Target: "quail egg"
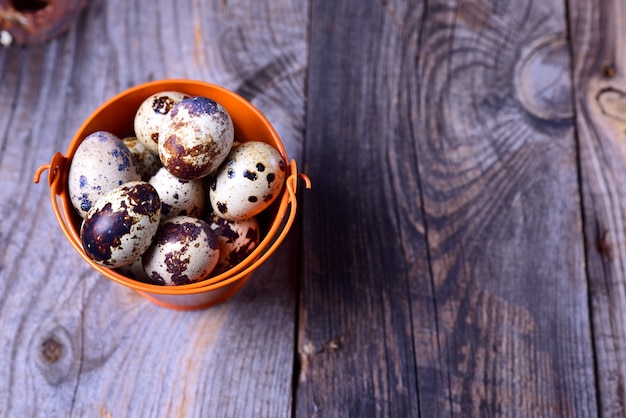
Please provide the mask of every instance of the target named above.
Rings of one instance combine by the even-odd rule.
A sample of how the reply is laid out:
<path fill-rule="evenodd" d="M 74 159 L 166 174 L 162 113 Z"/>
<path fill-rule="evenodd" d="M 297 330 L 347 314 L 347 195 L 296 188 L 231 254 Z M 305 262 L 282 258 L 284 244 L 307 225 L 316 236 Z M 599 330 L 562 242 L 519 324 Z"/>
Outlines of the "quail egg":
<path fill-rule="evenodd" d="M 132 136 L 121 139 L 132 153 L 134 157 L 141 175 L 141 180 L 148 181 L 153 174 L 162 166 L 158 155 L 152 152 L 141 142 L 135 136 Z"/>
<path fill-rule="evenodd" d="M 125 183 L 109 192 L 99 199 L 87 214 L 81 226 L 80 235 L 82 245 L 87 255 L 99 265 L 114 268 L 122 267 L 131 264 L 140 258 L 152 241 L 156 233 L 160 221 L 161 205 L 157 192 L 149 183 L 141 181 Z"/>
<path fill-rule="evenodd" d="M 162 126 L 158 147 L 159 156 L 164 167 L 172 174 L 183 179 L 199 179 L 215 171 L 227 155 L 232 146 L 234 138 L 234 127 L 230 116 L 224 107 L 212 99 L 201 97 L 194 97 L 185 99 L 173 106 Z"/>
<path fill-rule="evenodd" d="M 206 198 L 205 188 L 202 180 L 185 180 L 178 178 L 162 167 L 153 175 L 149 182 L 158 191 L 162 204 L 162 219 L 166 219 L 174 216 L 183 215 L 198 217 L 202 214 Z"/>
<path fill-rule="evenodd" d="M 255 217 L 245 219 L 238 221 L 229 221 L 218 216 L 214 213 L 210 213 L 206 218 L 207 222 L 216 234 L 218 241 L 220 251 L 218 264 L 213 271 L 213 275 L 221 273 L 240 263 L 256 248 L 260 240 L 260 229 L 258 221 Z"/>
<path fill-rule="evenodd" d="M 143 255 L 142 260 L 144 269 L 153 284 L 164 285 L 180 285 L 193 283 L 207 278 L 217 264 L 219 257 L 219 247 L 214 233 L 205 221 L 190 216 L 176 216 L 161 223 L 153 243 Z"/>
<path fill-rule="evenodd" d="M 83 218 L 99 198 L 111 190 L 126 182 L 141 180 L 141 175 L 131 152 L 117 136 L 111 133 L 103 131 L 97 131 L 86 137 L 77 148 L 71 162 L 68 175 L 68 189 L 71 203 L 79 214 Z"/>
<path fill-rule="evenodd" d="M 224 162 L 217 171 L 211 184 L 209 193 L 212 210 L 220 217 L 230 220 L 239 220 L 249 218 L 258 214 L 270 205 L 278 196 L 283 186 L 286 173 L 285 164 L 279 152 L 269 144 L 257 141 L 243 143 L 232 149 Z"/>
<path fill-rule="evenodd" d="M 135 134 L 138 140 L 145 145 L 148 150 L 157 155 L 158 155 L 158 143 L 160 136 L 160 130 L 163 122 L 167 117 L 173 106 L 189 96 L 183 93 L 174 91 L 164 91 L 152 95 L 143 101 L 136 113 L 134 119 L 134 126 Z"/>

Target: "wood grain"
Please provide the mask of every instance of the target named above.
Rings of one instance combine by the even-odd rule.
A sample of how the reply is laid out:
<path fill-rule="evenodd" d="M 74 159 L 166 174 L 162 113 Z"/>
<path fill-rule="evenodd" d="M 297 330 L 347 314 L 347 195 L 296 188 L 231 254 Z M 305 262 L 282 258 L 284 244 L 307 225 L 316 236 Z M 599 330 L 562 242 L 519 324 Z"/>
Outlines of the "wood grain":
<path fill-rule="evenodd" d="M 411 122 L 400 118 L 411 114 L 405 106 L 406 70 L 400 63 L 412 59 L 422 6 L 414 3 L 409 5 L 389 4 L 386 10 L 382 3 L 312 2 L 307 135 L 305 145 L 307 171 L 315 185 L 304 198 L 303 236 L 307 237 L 303 255 L 303 279 L 301 295 L 299 349 L 300 367 L 296 397 L 296 416 L 415 416 L 419 415 L 410 300 L 407 296 L 410 277 L 428 276 L 427 266 L 417 258 L 407 263 L 401 245 L 423 244 L 421 213 L 413 198 L 419 191 L 412 175 L 415 167 L 410 157 L 414 138 L 405 136 Z M 406 209 L 415 228 L 403 230 L 398 223 Z M 411 26 L 397 28 L 392 6 L 399 7 L 398 16 Z M 406 190 L 396 183 L 405 179 L 412 183 Z M 413 50 L 403 51 L 408 44 Z M 400 179 L 393 174 L 407 175 Z"/>
<path fill-rule="evenodd" d="M 626 147 L 624 101 L 626 91 L 624 29 L 626 11 L 622 2 L 610 1 L 595 4 L 581 1 L 572 1 L 569 10 L 569 19 L 571 23 L 574 81 L 576 85 L 574 100 L 577 116 L 577 130 L 580 153 L 586 247 L 587 270 L 599 393 L 599 412 L 601 416 L 616 417 L 626 415 L 626 323 L 624 315 L 626 308 L 626 243 L 624 239 L 626 230 Z"/>
<path fill-rule="evenodd" d="M 234 298 L 207 311 L 175 312 L 157 307 L 125 289 L 98 276 L 81 261 L 62 236 L 51 211 L 47 185 L 31 183 L 36 168 L 48 162 L 55 151 L 65 151 L 76 128 L 102 102 L 131 85 L 159 78 L 194 78 L 223 85 L 247 96 L 274 123 L 291 157 L 301 161 L 304 102 L 304 79 L 307 9 L 302 2 L 153 2 L 91 1 L 68 33 L 47 43 L 29 48 L 0 49 L 0 170 L 3 186 L 0 191 L 0 317 L 0 416 L 285 416 L 290 415 L 296 297 L 297 233 L 293 235 Z"/>
<path fill-rule="evenodd" d="M 622 417 L 626 411 L 625 243 L 626 110 L 623 29 L 626 8 L 619 2 L 567 0 L 498 2 L 484 0 L 335 2 L 293 0 L 200 2 L 93 0 L 66 34 L 38 46 L 0 49 L 0 345 L 0 416 L 270 416 L 542 416 Z M 101 278 L 85 265 L 62 236 L 50 208 L 47 185 L 32 183 L 33 172 L 56 152 L 65 150 L 74 131 L 99 104 L 122 90 L 142 82 L 162 78 L 193 78 L 220 84 L 248 98 L 268 117 L 285 143 L 288 154 L 313 181 L 313 188 L 301 195 L 300 222 L 282 246 L 233 299 L 206 311 L 176 312 L 154 306 L 131 291 Z"/>
<path fill-rule="evenodd" d="M 451 7 L 446 3 L 429 3 L 417 71 L 422 88 L 418 109 L 423 109 L 416 150 L 420 171 L 434 292 L 438 314 L 438 337 L 449 381 L 448 406 L 452 413 L 511 415 L 519 408 L 538 416 L 594 416 L 596 392 L 584 265 L 584 245 L 581 222 L 576 147 L 572 120 L 569 52 L 564 41 L 567 29 L 564 3 L 524 1 L 512 3 L 463 2 Z"/>
<path fill-rule="evenodd" d="M 587 292 L 581 209 L 565 5 L 562 1 L 528 2 L 377 2 L 336 5 L 313 1 L 306 151 L 308 172 L 317 185 L 305 199 L 303 279 L 299 349 L 301 366 L 297 396 L 297 413 L 304 416 L 383 416 L 595 416 L 597 398 Z M 339 176 L 328 167 L 344 168 Z"/>

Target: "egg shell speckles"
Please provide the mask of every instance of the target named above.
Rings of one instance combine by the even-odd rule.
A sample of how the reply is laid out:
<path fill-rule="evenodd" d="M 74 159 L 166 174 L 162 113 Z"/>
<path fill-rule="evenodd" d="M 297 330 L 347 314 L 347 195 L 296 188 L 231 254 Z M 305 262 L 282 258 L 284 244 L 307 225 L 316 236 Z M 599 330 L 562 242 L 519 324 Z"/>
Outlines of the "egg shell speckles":
<path fill-rule="evenodd" d="M 214 172 L 228 154 L 234 139 L 234 127 L 230 116 L 223 106 L 211 99 L 203 97 L 193 97 L 181 101 L 173 107 L 162 127 L 158 148 L 160 158 L 163 165 L 171 174 L 183 179 L 199 179 Z"/>
<path fill-rule="evenodd" d="M 164 221 L 159 227 L 157 234 L 152 245 L 145 253 L 142 258 L 144 269 L 153 284 L 162 285 L 181 285 L 193 283 L 207 278 L 217 264 L 219 257 L 219 248 L 217 239 L 208 224 L 202 220 L 187 216 L 177 216 Z"/>
<path fill-rule="evenodd" d="M 215 175 L 209 189 L 210 202 L 214 213 L 223 218 L 234 221 L 252 217 L 260 213 L 272 203 L 278 196 L 284 184 L 286 172 L 285 164 L 279 152 L 270 145 L 256 141 L 250 141 L 233 148 Z"/>
<path fill-rule="evenodd" d="M 146 148 L 147 147 L 135 137 L 127 137 L 122 139 L 124 143 L 131 152 L 137 164 L 142 180 L 148 181 L 151 177 L 162 165 L 157 154 L 152 152 Z"/>
<path fill-rule="evenodd" d="M 216 234 L 218 240 L 220 251 L 219 261 L 212 274 L 215 275 L 223 272 L 238 264 L 246 258 L 257 246 L 260 240 L 260 229 L 258 221 L 254 217 L 238 221 L 229 221 L 218 216 L 214 213 L 210 213 L 206 219 L 211 228 Z"/>
<path fill-rule="evenodd" d="M 166 91 L 154 94 L 145 99 L 139 107 L 135 115 L 134 122 L 134 126 L 135 134 L 140 142 L 146 146 L 146 148 L 156 155 L 158 155 L 158 143 L 163 122 L 168 118 L 169 113 L 174 106 L 181 101 L 189 97 L 183 93 L 174 91 Z"/>
<path fill-rule="evenodd" d="M 111 190 L 126 182 L 141 180 L 141 175 L 133 155 L 120 138 L 109 132 L 99 131 L 89 135 L 80 143 L 73 156 L 68 175 L 68 189 L 71 203 L 79 214 L 83 218 L 99 198 Z"/>
<path fill-rule="evenodd" d="M 157 192 L 149 183 L 140 181 L 126 183 L 112 190 L 97 201 L 85 218 L 81 226 L 80 235 L 83 247 L 88 256 L 98 264 L 108 267 L 115 268 L 121 267 L 131 264 L 140 258 L 152 241 L 157 231 L 161 214 L 161 203 Z"/>
<path fill-rule="evenodd" d="M 186 180 L 180 179 L 168 172 L 165 168 L 160 168 L 148 182 L 158 191 L 162 204 L 162 220 L 180 215 L 186 215 L 194 217 L 199 217 L 203 211 L 206 198 L 206 194 L 204 184 L 202 180 Z"/>

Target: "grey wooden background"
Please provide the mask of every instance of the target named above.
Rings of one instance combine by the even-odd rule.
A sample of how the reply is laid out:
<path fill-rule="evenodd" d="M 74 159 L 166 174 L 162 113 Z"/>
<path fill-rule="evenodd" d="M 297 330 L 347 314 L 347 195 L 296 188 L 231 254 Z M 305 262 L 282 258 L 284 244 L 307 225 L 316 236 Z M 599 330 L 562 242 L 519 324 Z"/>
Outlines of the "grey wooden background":
<path fill-rule="evenodd" d="M 451 416 L 618 417 L 626 415 L 626 147 L 626 86 L 624 59 L 625 2 L 568 0 L 502 2 L 483 0 L 419 1 L 153 1 L 92 0 L 67 33 L 39 46 L 0 48 L 0 415 L 10 417 L 100 416 L 115 417 Z M 160 308 L 94 273 L 65 242 L 51 210 L 46 185 L 31 183 L 35 170 L 68 145 L 75 130 L 99 104 L 130 86 L 161 78 L 194 78 L 220 84 L 244 95 L 266 115 L 280 134 L 289 155 L 312 180 L 313 189 L 301 192 L 298 222 L 281 248 L 233 299 L 202 312 L 177 312 Z"/>

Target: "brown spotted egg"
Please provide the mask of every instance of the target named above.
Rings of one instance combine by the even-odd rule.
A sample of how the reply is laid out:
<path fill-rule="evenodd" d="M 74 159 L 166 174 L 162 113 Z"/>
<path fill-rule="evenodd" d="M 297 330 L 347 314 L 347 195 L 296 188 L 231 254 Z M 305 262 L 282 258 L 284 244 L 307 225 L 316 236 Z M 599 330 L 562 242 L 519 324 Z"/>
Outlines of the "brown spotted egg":
<path fill-rule="evenodd" d="M 117 136 L 111 133 L 103 131 L 97 131 L 86 137 L 79 145 L 72 159 L 68 175 L 68 189 L 71 203 L 83 219 L 97 200 L 111 190 L 126 182 L 141 180 L 141 175 L 131 152 Z"/>
<path fill-rule="evenodd" d="M 232 149 L 224 162 L 218 170 L 211 184 L 209 193 L 210 201 L 214 213 L 223 218 L 230 220 L 239 220 L 252 217 L 260 213 L 272 203 L 278 196 L 285 181 L 286 169 L 285 164 L 279 152 L 270 145 L 262 142 L 253 141 L 244 143 Z"/>
<path fill-rule="evenodd" d="M 232 146 L 234 138 L 234 127 L 230 116 L 224 107 L 212 99 L 201 97 L 193 97 L 181 101 L 172 108 L 162 127 L 158 148 L 159 156 L 164 167 L 175 176 L 184 179 L 199 179 L 215 171 L 227 155 Z"/>
<path fill-rule="evenodd" d="M 87 255 L 99 265 L 114 268 L 122 267 L 131 264 L 140 258 L 152 241 L 157 231 L 161 214 L 161 205 L 159 197 L 156 191 L 149 183 L 141 181 L 134 181 L 125 183 L 101 197 L 89 211 L 82 224 L 80 234 L 82 245 Z"/>
<path fill-rule="evenodd" d="M 257 246 L 260 240 L 260 229 L 258 221 L 254 217 L 238 221 L 229 221 L 218 216 L 214 213 L 210 213 L 206 219 L 212 229 L 216 234 L 218 240 L 220 251 L 219 260 L 217 265 L 212 274 L 215 275 L 223 272 L 238 264 L 246 258 Z"/>
<path fill-rule="evenodd" d="M 142 181 L 148 181 L 153 174 L 162 166 L 158 155 L 152 152 L 141 142 L 135 137 L 132 136 L 121 139 L 131 152 L 136 162 L 140 172 Z"/>
<path fill-rule="evenodd" d="M 217 264 L 219 257 L 219 248 L 216 237 L 207 223 L 197 218 L 186 216 L 177 216 L 162 222 L 152 245 L 143 255 L 142 260 L 144 269 L 153 284 L 164 285 L 180 285 L 193 283 L 207 278 Z"/>
<path fill-rule="evenodd" d="M 165 168 L 160 168 L 152 177 L 149 182 L 158 191 L 162 204 L 162 219 L 166 219 L 174 216 L 183 215 L 198 217 L 202 214 L 206 198 L 205 188 L 202 180 L 184 180 L 177 177 L 168 172 Z"/>
<path fill-rule="evenodd" d="M 158 155 L 158 144 L 162 123 L 165 121 L 174 105 L 189 97 L 183 93 L 174 91 L 164 91 L 152 95 L 145 99 L 139 107 L 135 115 L 134 122 L 134 128 L 137 139 L 149 150 L 156 155 Z"/>

